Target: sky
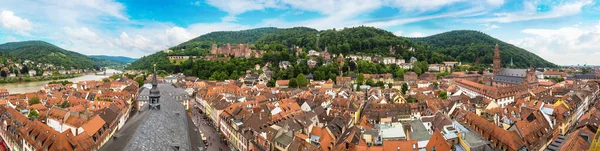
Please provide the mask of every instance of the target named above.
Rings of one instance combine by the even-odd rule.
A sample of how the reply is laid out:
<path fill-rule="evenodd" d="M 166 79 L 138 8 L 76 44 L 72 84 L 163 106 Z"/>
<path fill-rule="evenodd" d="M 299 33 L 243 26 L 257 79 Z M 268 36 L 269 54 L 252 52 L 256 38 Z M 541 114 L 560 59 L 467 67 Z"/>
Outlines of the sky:
<path fill-rule="evenodd" d="M 262 27 L 273 27 L 286 28 L 302 26 L 323 30 L 327 29 L 362 26 L 371 26 L 387 30 L 399 36 L 410 37 L 420 37 L 432 35 L 452 30 L 477 30 L 532 52 L 551 62 L 562 65 L 575 65 L 579 64 L 600 65 L 600 35 L 600 2 L 591 0 L 428 0 L 59 0 L 0 0 L 0 43 L 30 40 L 43 40 L 69 50 L 88 55 L 103 55 L 124 56 L 138 58 L 170 47 L 207 33 L 215 31 L 234 31 Z"/>

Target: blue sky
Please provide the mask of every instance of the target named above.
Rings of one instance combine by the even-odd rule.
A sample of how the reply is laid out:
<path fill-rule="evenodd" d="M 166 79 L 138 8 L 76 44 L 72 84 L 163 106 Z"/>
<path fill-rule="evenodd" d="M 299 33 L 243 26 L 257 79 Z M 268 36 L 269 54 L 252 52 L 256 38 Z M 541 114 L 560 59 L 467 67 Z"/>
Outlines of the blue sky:
<path fill-rule="evenodd" d="M 399 36 L 420 37 L 458 29 L 478 30 L 515 45 L 526 49 L 552 62 L 559 64 L 600 64 L 600 36 L 600 3 L 592 0 L 476 0 L 433 0 L 423 1 L 401 0 L 168 0 L 65 0 L 61 1 L 47 0 L 1 0 L 0 5 L 0 43 L 29 40 L 42 40 L 50 42 L 66 49 L 90 55 L 95 54 L 141 57 L 213 31 L 240 30 L 261 27 L 277 27 L 284 28 L 304 26 L 321 30 L 334 28 L 339 29 L 364 25 L 385 29 Z"/>

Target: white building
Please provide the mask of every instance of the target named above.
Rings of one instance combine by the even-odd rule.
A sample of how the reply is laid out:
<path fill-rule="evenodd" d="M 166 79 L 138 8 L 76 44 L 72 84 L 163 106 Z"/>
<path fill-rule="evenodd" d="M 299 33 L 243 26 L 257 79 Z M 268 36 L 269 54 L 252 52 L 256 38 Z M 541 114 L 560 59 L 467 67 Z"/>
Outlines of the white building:
<path fill-rule="evenodd" d="M 384 57 L 383 59 L 383 63 L 387 65 L 390 64 L 395 64 L 396 63 L 396 59 L 393 57 Z"/>
<path fill-rule="evenodd" d="M 28 72 L 29 76 L 36 76 L 37 73 L 36 70 L 29 70 Z"/>

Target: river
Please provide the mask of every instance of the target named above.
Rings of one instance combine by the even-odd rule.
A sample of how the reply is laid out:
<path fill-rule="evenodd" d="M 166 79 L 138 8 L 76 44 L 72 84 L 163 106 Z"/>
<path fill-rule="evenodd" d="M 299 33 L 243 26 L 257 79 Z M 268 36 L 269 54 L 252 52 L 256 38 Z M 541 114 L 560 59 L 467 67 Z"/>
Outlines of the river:
<path fill-rule="evenodd" d="M 95 80 L 100 80 L 109 76 L 115 73 L 120 73 L 120 71 L 111 69 L 107 69 L 106 72 L 107 75 L 97 75 L 93 73 L 73 78 L 56 80 L 40 81 L 28 82 L 6 83 L 0 83 L 0 88 L 4 88 L 8 90 L 10 94 L 26 93 L 30 92 L 34 92 L 39 90 L 50 82 L 53 81 L 62 81 L 67 80 L 75 83 L 80 81 Z"/>

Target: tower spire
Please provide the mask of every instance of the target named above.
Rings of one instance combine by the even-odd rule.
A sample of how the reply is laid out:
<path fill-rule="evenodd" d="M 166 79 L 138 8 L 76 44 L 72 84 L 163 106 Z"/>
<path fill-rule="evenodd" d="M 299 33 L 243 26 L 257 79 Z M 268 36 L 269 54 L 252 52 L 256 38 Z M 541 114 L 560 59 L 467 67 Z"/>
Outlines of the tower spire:
<path fill-rule="evenodd" d="M 153 67 L 154 68 L 153 71 L 153 75 L 152 84 L 153 88 L 157 86 L 157 80 L 156 75 L 157 77 L 156 70 L 156 64 L 154 64 Z"/>
<path fill-rule="evenodd" d="M 510 67 L 513 68 L 514 68 L 513 60 L 512 56 L 511 58 Z"/>
<path fill-rule="evenodd" d="M 149 92 L 149 108 L 152 109 L 156 110 L 160 110 L 160 106 L 159 102 L 160 96 L 160 91 L 158 88 L 157 77 L 156 68 L 156 64 L 154 64 L 153 78 L 152 81 L 152 87 Z"/>

